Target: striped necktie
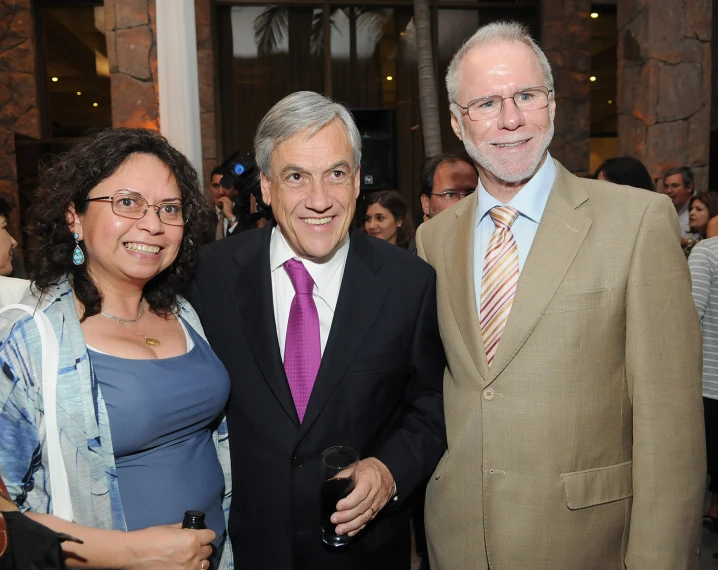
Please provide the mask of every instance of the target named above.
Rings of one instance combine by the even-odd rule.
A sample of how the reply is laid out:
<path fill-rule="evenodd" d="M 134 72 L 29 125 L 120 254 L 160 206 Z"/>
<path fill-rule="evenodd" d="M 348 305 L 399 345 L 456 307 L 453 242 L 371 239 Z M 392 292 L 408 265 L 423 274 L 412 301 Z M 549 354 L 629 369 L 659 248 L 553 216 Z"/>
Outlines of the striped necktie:
<path fill-rule="evenodd" d="M 520 212 L 508 206 L 499 206 L 491 209 L 489 213 L 495 225 L 495 229 L 491 237 L 485 257 L 482 278 L 481 290 L 480 323 L 488 364 L 491 365 L 504 329 L 515 295 L 519 273 L 517 245 L 510 228 Z"/>

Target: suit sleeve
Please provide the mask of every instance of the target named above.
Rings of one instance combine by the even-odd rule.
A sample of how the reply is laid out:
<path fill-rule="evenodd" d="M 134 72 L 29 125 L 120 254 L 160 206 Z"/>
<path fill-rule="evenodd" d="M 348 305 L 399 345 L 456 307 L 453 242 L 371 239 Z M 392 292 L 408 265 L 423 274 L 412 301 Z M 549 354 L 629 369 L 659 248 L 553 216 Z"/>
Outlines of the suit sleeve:
<path fill-rule="evenodd" d="M 633 416 L 633 503 L 625 565 L 633 570 L 685 570 L 696 567 L 706 470 L 701 384 L 701 341 L 687 265 L 679 245 L 680 228 L 668 198 L 650 201 L 644 213 L 634 247 L 626 293 L 626 375 Z"/>
<path fill-rule="evenodd" d="M 410 373 L 404 397 L 404 411 L 401 425 L 386 441 L 377 452 L 376 457 L 385 464 L 392 474 L 397 486 L 398 503 L 402 502 L 424 481 L 430 476 L 446 448 L 446 441 L 443 406 L 443 375 L 445 364 L 445 356 L 439 333 L 436 302 L 436 274 L 432 268 L 430 278 L 426 284 L 413 338 Z"/>

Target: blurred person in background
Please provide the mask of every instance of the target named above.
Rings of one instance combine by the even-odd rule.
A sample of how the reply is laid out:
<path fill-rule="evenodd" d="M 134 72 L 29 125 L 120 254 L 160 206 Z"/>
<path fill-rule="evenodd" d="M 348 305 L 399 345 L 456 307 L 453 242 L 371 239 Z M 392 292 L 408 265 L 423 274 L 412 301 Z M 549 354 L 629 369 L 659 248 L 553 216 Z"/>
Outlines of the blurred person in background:
<path fill-rule="evenodd" d="M 718 238 L 709 238 L 695 245 L 688 260 L 692 283 L 692 293 L 700 321 L 703 337 L 702 343 L 703 353 L 702 385 L 704 412 L 707 464 L 707 472 L 710 478 L 708 489 L 711 495 L 710 505 L 703 518 L 703 525 L 714 532 L 718 532 Z"/>
<path fill-rule="evenodd" d="M 13 271 L 13 253 L 18 244 L 9 231 L 8 227 L 11 208 L 10 204 L 4 199 L 0 197 L 0 276 L 10 276 Z"/>
<path fill-rule="evenodd" d="M 421 177 L 422 186 L 420 199 L 425 219 L 430 219 L 475 191 L 478 184 L 478 175 L 475 167 L 471 159 L 466 152 L 449 152 L 438 155 L 428 160 L 422 170 Z"/>
<path fill-rule="evenodd" d="M 692 197 L 689 203 L 689 226 L 691 231 L 698 236 L 695 238 L 687 238 L 683 247 L 684 253 L 688 256 L 696 243 L 706 237 L 708 224 L 711 219 L 718 215 L 718 195 L 712 192 L 701 192 Z"/>
<path fill-rule="evenodd" d="M 365 222 L 364 226 L 366 233 L 400 247 L 406 250 L 414 236 L 413 224 L 407 214 L 407 204 L 403 197 L 395 190 L 373 192 L 367 196 L 366 202 L 368 207 L 365 216 Z"/>
<path fill-rule="evenodd" d="M 192 276 L 208 203 L 190 161 L 158 134 L 142 129 L 113 129 L 87 139 L 43 169 L 34 212 L 33 289 L 22 301 L 46 314 L 58 341 L 57 421 L 69 484 L 73 523 L 54 516 L 52 491 L 48 486 L 48 452 L 44 423 L 42 359 L 44 346 L 32 316 L 13 310 L 0 316 L 0 366 L 6 377 L 0 384 L 0 473 L 14 502 L 36 522 L 83 540 L 85 544 L 63 543 L 68 567 L 205 570 L 232 567 L 229 541 L 224 541 L 230 493 L 229 454 L 224 408 L 230 391 L 227 372 L 207 344 L 197 314 L 181 295 Z M 206 516 L 207 530 L 181 530 L 184 510 L 202 510 Z"/>
<path fill-rule="evenodd" d="M 601 164 L 596 171 L 594 176 L 596 179 L 615 183 L 616 184 L 629 186 L 654 191 L 655 189 L 652 178 L 643 163 L 638 159 L 634 157 L 620 157 L 608 159 Z"/>
<path fill-rule="evenodd" d="M 22 261 L 16 253 L 17 242 L 9 232 L 8 227 L 8 223 L 11 210 L 10 204 L 4 199 L 0 197 L 0 307 L 18 301 L 22 296 L 27 288 L 28 283 L 25 280 L 12 277 L 17 274 L 17 261 Z"/>
<path fill-rule="evenodd" d="M 689 238 L 695 240 L 699 238 L 699 234 L 691 231 L 689 221 L 689 204 L 691 197 L 695 194 L 694 181 L 694 177 L 691 169 L 686 166 L 680 166 L 667 169 L 662 176 L 661 192 L 670 198 L 675 208 L 678 215 L 681 231 L 681 246 L 685 247 L 688 243 Z"/>
<path fill-rule="evenodd" d="M 216 222 L 213 227 L 213 239 L 206 241 L 212 241 L 224 238 L 234 233 L 238 226 L 238 218 L 235 212 L 238 192 L 229 181 L 233 181 L 233 176 L 229 169 L 217 165 L 211 172 L 210 189 L 210 195 L 215 205 Z M 228 187 L 222 184 L 223 178 Z"/>

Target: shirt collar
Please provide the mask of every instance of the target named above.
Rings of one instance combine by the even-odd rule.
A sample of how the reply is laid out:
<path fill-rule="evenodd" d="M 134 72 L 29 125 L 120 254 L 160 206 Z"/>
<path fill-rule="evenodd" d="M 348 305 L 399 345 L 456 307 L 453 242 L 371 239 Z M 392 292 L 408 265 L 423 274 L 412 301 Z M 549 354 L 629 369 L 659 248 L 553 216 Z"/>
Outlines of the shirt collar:
<path fill-rule="evenodd" d="M 540 221 L 556 176 L 556 165 L 547 150 L 546 160 L 538 171 L 507 205 L 516 209 L 520 214 L 538 224 Z M 479 178 L 476 223 L 477 227 L 481 221 L 491 208 L 503 205 L 500 201 L 488 193 Z"/>
<path fill-rule="evenodd" d="M 309 260 L 296 255 L 286 240 L 279 226 L 274 226 L 270 242 L 270 271 L 273 272 L 277 269 L 282 267 L 286 261 L 293 258 L 302 262 L 312 278 L 318 290 L 323 290 L 333 278 L 336 272 L 345 264 L 349 249 L 349 234 L 345 235 L 341 242 L 330 254 L 319 260 Z"/>

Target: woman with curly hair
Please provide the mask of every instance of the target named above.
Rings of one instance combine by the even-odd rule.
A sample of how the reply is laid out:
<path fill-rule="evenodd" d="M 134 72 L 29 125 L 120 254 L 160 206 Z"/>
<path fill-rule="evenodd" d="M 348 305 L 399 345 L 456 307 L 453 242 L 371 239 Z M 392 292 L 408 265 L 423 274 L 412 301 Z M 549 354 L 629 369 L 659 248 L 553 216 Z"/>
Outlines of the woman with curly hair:
<path fill-rule="evenodd" d="M 410 218 L 407 214 L 407 204 L 403 197 L 395 190 L 373 192 L 366 197 L 367 209 L 364 226 L 366 233 L 405 249 L 408 247 L 414 236 L 414 230 Z"/>
<path fill-rule="evenodd" d="M 73 523 L 52 515 L 56 499 L 50 486 L 47 420 L 43 403 L 43 341 L 32 317 L 15 309 L 0 315 L 0 365 L 5 377 L 0 384 L 0 472 L 15 503 L 34 520 L 85 542 L 62 544 L 68 566 L 103 568 L 180 568 L 190 570 L 232 567 L 229 541 L 224 541 L 230 493 L 229 452 L 223 411 L 230 391 L 228 374 L 207 343 L 195 312 L 181 295 L 192 275 L 208 209 L 197 175 L 188 160 L 162 137 L 145 129 L 116 129 L 100 133 L 79 144 L 43 170 L 34 209 L 33 290 L 22 301 L 48 317 L 58 342 L 57 393 L 57 423 L 71 501 Z M 204 511 L 208 530 L 182 530 L 179 524 L 186 510 Z"/>

